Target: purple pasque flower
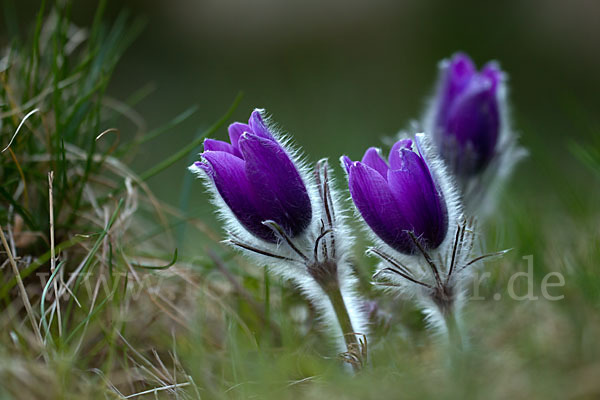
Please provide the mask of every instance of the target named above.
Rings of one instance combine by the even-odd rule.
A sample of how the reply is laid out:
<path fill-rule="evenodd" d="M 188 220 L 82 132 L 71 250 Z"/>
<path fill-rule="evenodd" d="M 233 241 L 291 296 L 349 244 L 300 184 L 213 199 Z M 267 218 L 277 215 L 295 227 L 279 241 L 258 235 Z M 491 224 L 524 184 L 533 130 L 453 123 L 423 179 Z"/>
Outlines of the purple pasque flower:
<path fill-rule="evenodd" d="M 280 226 L 288 237 L 293 238 L 303 233 L 310 224 L 312 216 L 312 207 L 307 189 L 296 165 L 265 123 L 260 110 L 252 111 L 248 124 L 236 122 L 229 126 L 230 143 L 207 138 L 204 142 L 204 151 L 201 155 L 203 159 L 193 165 L 203 170 L 212 180 L 219 195 L 242 226 L 254 236 L 271 243 L 275 243 L 278 236 L 263 221 L 273 221 Z"/>
<path fill-rule="evenodd" d="M 481 172 L 494 156 L 502 127 L 499 92 L 503 74 L 496 63 L 489 62 L 479 72 L 470 58 L 465 53 L 457 53 L 451 59 L 441 63 L 440 82 L 434 99 L 432 121 L 433 136 L 441 155 L 449 164 L 456 174 L 469 176 Z"/>
<path fill-rule="evenodd" d="M 336 335 L 344 360 L 352 364 L 353 370 L 359 370 L 366 359 L 366 327 L 364 318 L 356 305 L 362 303 L 355 293 L 356 281 L 348 259 L 353 239 L 345 225 L 343 213 L 337 213 L 337 199 L 326 160 L 319 161 L 314 168 L 314 178 L 310 180 L 308 168 L 298 166 L 286 148 L 263 120 L 261 110 L 254 110 L 247 124 L 235 123 L 229 127 L 230 143 L 209 139 L 205 140 L 202 160 L 189 167 L 193 172 L 198 173 L 210 189 L 228 230 L 227 243 L 240 250 L 284 279 L 290 279 L 297 285 L 321 314 Z"/>
<path fill-rule="evenodd" d="M 351 196 L 358 210 L 369 227 L 381 240 L 394 249 L 405 254 L 415 254 L 418 250 L 417 246 L 420 245 L 426 250 L 434 249 L 440 246 L 447 234 L 449 223 L 447 204 L 426 162 L 420 152 L 413 151 L 413 141 L 409 139 L 399 140 L 392 148 L 389 157 L 389 164 L 382 158 L 377 149 L 369 148 L 360 162 L 354 162 L 344 155 L 342 160 L 348 174 L 348 180 Z"/>

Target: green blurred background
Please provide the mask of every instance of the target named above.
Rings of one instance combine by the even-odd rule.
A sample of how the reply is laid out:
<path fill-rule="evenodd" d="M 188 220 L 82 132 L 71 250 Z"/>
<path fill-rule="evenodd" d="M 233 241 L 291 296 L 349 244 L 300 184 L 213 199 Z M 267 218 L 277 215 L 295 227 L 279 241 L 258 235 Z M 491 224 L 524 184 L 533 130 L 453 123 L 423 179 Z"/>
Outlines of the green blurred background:
<path fill-rule="evenodd" d="M 336 165 L 341 154 L 359 157 L 367 146 L 381 144 L 381 137 L 392 135 L 422 113 L 423 106 L 434 85 L 438 61 L 459 50 L 468 52 L 479 65 L 496 58 L 509 75 L 514 124 L 531 156 L 520 165 L 511 186 L 526 207 L 547 208 L 549 216 L 561 217 L 557 207 L 564 207 L 565 201 L 577 208 L 586 208 L 597 196 L 597 184 L 589 185 L 590 175 L 567 150 L 571 142 L 590 144 L 599 136 L 597 112 L 600 101 L 600 1 L 504 1 L 498 2 L 355 0 L 310 1 L 244 0 L 201 0 L 141 1 L 108 2 L 108 18 L 113 18 L 124 9 L 148 21 L 146 28 L 118 66 L 108 94 L 123 100 L 148 84 L 155 90 L 135 108 L 148 127 L 158 127 L 192 105 L 199 105 L 198 112 L 175 130 L 148 144 L 134 159 L 134 170 L 142 171 L 180 148 L 222 115 L 239 91 L 246 93 L 234 119 L 245 121 L 253 107 L 265 107 L 313 161 L 326 156 Z M 149 181 L 159 198 L 187 208 L 191 214 L 209 217 L 213 213 L 200 184 L 189 184 L 186 161 L 181 162 Z M 37 2 L 9 2 L 2 29 L 3 43 L 15 31 L 27 32 L 38 8 Z M 84 26 L 90 24 L 97 2 L 77 0 L 73 7 L 74 20 Z M 188 206 L 181 204 L 186 177 L 191 202 Z M 133 131 L 133 126 L 124 125 L 122 132 Z M 225 128 L 216 137 L 226 138 Z"/>

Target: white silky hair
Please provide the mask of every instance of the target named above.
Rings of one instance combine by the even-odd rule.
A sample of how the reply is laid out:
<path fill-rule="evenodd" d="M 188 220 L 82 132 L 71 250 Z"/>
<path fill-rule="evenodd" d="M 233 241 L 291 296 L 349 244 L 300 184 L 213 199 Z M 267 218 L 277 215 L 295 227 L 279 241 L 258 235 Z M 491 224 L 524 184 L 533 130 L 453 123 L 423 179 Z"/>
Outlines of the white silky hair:
<path fill-rule="evenodd" d="M 499 109 L 500 121 L 500 131 L 494 155 L 482 172 L 464 182 L 465 191 L 462 195 L 467 215 L 477 215 L 481 221 L 493 214 L 497 207 L 497 202 L 502 188 L 510 177 L 516 165 L 528 155 L 527 150 L 518 145 L 519 136 L 513 127 L 508 98 L 508 74 L 501 70 L 499 62 L 490 61 L 497 68 L 501 75 L 496 95 Z M 439 77 L 434 87 L 433 93 L 429 96 L 420 125 L 424 131 L 432 135 L 436 130 L 435 120 L 439 100 L 437 96 L 444 83 L 444 76 L 443 72 L 450 64 L 450 59 L 442 59 L 438 65 Z"/>
<path fill-rule="evenodd" d="M 438 340 L 448 342 L 450 334 L 448 326 L 444 319 L 444 316 L 434 302 L 427 296 L 419 296 L 417 299 L 417 303 L 421 310 L 425 318 L 425 322 L 428 328 L 434 333 Z M 463 309 L 466 303 L 467 297 L 467 293 L 463 286 L 456 294 L 455 297 L 453 307 L 454 308 L 453 317 L 461 333 L 461 339 L 462 345 L 466 345 L 468 342 L 468 337 L 463 327 Z"/>
<path fill-rule="evenodd" d="M 188 169 L 201 178 L 216 208 L 218 216 L 223 223 L 230 239 L 234 239 L 251 246 L 295 261 L 281 260 L 249 251 L 242 252 L 259 265 L 268 265 L 269 270 L 287 281 L 291 281 L 317 309 L 322 322 L 328 329 L 331 336 L 335 338 L 336 346 L 340 352 L 346 351 L 345 341 L 335 313 L 327 295 L 307 270 L 307 263 L 284 242 L 271 243 L 260 239 L 249 232 L 239 221 L 220 195 L 212 178 L 202 169 L 193 164 Z M 350 251 L 354 241 L 346 222 L 346 218 L 340 206 L 339 195 L 329 178 L 332 206 L 336 213 L 335 224 L 331 228 L 333 232 L 320 240 L 327 240 L 329 245 L 333 245 L 331 236 L 335 237 L 335 248 L 339 285 L 354 331 L 366 335 L 368 331 L 367 322 L 361 299 L 356 290 L 357 280 L 351 268 Z M 309 226 L 299 235 L 291 239 L 295 246 L 308 257 L 308 263 L 315 261 L 314 256 L 315 241 L 321 234 L 322 222 L 326 218 L 323 204 L 315 177 L 305 158 L 291 143 L 291 137 L 282 133 L 263 109 L 256 109 L 261 115 L 266 127 L 290 158 L 298 170 L 310 198 L 312 216 Z M 330 178 L 332 173 L 328 168 L 327 173 Z M 321 250 L 320 245 L 318 255 L 322 257 Z M 232 246 L 239 250 L 239 246 Z"/>

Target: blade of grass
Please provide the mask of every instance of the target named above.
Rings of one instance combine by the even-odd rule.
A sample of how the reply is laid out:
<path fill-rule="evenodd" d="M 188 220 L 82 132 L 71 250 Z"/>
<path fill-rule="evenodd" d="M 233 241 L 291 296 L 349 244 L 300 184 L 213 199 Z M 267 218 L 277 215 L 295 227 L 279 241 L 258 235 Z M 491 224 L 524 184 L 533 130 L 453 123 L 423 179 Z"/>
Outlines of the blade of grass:
<path fill-rule="evenodd" d="M 16 157 L 16 156 L 11 148 L 9 148 L 9 153 L 11 156 L 20 176 L 21 180 L 23 184 L 23 199 L 24 207 L 27 208 L 29 207 L 29 199 L 26 179 L 22 169 Z"/>
<path fill-rule="evenodd" d="M 177 261 L 178 255 L 178 251 L 179 250 L 175 249 L 172 260 L 166 265 L 162 266 L 154 266 L 146 265 L 131 263 L 132 266 L 136 268 L 142 269 L 153 270 L 164 270 L 169 268 L 174 265 Z"/>
<path fill-rule="evenodd" d="M 193 150 L 200 145 L 205 137 L 214 133 L 227 122 L 239 104 L 244 94 L 240 92 L 236 97 L 227 112 L 216 122 L 194 140 L 177 152 L 153 167 L 140 174 L 140 180 L 145 181 L 163 171 L 175 163 L 188 155 Z"/>
<path fill-rule="evenodd" d="M 14 258 L 11 251 L 10 247 L 7 242 L 6 238 L 4 234 L 3 228 L 0 224 L 0 239 L 5 249 L 6 253 L 14 272 L 19 287 L 19 291 L 29 319 L 36 337 L 39 341 L 40 345 L 43 346 L 43 340 L 33 312 L 33 310 L 26 290 L 22 280 L 20 279 L 20 275 L 18 267 Z"/>
<path fill-rule="evenodd" d="M 587 148 L 571 140 L 568 145 L 571 153 L 577 157 L 577 159 L 599 178 L 600 178 L 600 150 L 592 148 Z"/>
<path fill-rule="evenodd" d="M 166 132 L 180 124 L 196 113 L 200 107 L 197 105 L 193 105 L 181 113 L 176 116 L 170 121 L 166 124 L 147 133 L 147 134 L 136 140 L 134 140 L 133 145 L 140 145 L 152 140 L 158 137 L 162 134 Z"/>
<path fill-rule="evenodd" d="M 49 250 L 42 255 L 28 266 L 20 272 L 19 279 L 25 279 L 43 265 L 50 259 L 51 255 L 51 251 Z M 60 252 L 73 246 L 88 238 L 84 236 L 76 236 L 55 246 L 55 251 Z M 6 283 L 0 290 L 0 299 L 6 299 L 10 291 L 17 283 L 17 277 L 14 277 Z"/>
<path fill-rule="evenodd" d="M 94 245 L 86 257 L 85 263 L 82 267 L 74 284 L 73 293 L 77 294 L 80 285 L 85 274 L 90 267 L 93 259 L 96 253 L 99 249 L 105 236 L 106 236 L 112 227 L 117 217 L 124 202 L 124 200 L 120 199 L 117 206 L 104 230 L 100 234 Z M 68 303 L 63 322 L 65 324 L 69 321 L 71 314 L 74 300 L 73 296 L 71 296 Z M 62 329 L 66 331 L 66 325 Z"/>
<path fill-rule="evenodd" d="M 54 219 L 53 191 L 54 172 L 50 171 L 48 174 L 49 194 L 49 221 L 50 243 L 50 249 L 51 255 L 50 262 L 51 268 L 50 270 L 53 275 L 56 269 L 55 242 Z M 62 335 L 62 326 L 60 304 L 58 300 L 58 286 L 55 281 L 54 285 L 54 293 L 56 301 L 56 310 L 58 321 L 59 333 L 59 337 L 63 336 Z M 43 313 L 41 317 L 45 320 Z"/>
<path fill-rule="evenodd" d="M 44 287 L 41 298 L 40 303 L 40 316 L 42 324 L 44 328 L 44 333 L 43 337 L 48 339 L 48 335 L 50 328 L 50 324 L 47 322 L 45 314 L 46 314 L 45 303 L 46 296 L 49 289 L 52 284 L 55 283 L 55 278 L 59 271 L 62 267 L 66 261 L 61 261 L 52 273 L 48 281 Z M 55 296 L 55 300 L 58 304 L 59 299 Z M 50 335 L 50 342 L 53 343 L 52 337 Z"/>
<path fill-rule="evenodd" d="M 13 198 L 4 188 L 0 186 L 0 195 L 10 203 L 15 209 L 18 214 L 22 216 L 25 222 L 29 228 L 33 231 L 39 231 L 39 226 L 34 220 L 32 216 L 29 211 L 22 207 L 20 203 L 13 199 Z"/>
<path fill-rule="evenodd" d="M 37 73 L 37 66 L 40 58 L 39 43 L 44 14 L 45 12 L 46 0 L 42 0 L 37 16 L 36 21 L 36 25 L 34 34 L 33 38 L 32 55 L 29 62 L 26 77 L 27 86 L 24 93 L 30 94 L 31 86 L 33 81 L 34 90 L 35 90 Z M 33 78 L 31 77 L 33 72 Z"/>
<path fill-rule="evenodd" d="M 189 214 L 190 198 L 194 181 L 194 176 L 187 171 L 182 171 L 184 174 L 182 187 L 180 195 L 179 206 L 179 210 L 185 215 Z M 188 224 L 180 224 L 176 232 L 177 238 L 179 243 L 183 243 L 184 241 L 186 229 Z M 196 160 L 197 154 L 201 149 L 200 145 L 189 154 L 186 164 L 188 165 L 192 164 Z"/>
<path fill-rule="evenodd" d="M 80 329 L 81 329 L 96 315 L 103 309 L 109 299 L 114 295 L 116 289 L 116 285 L 112 292 L 106 297 L 85 317 L 70 333 L 65 340 L 65 344 L 67 344 L 73 339 Z"/>

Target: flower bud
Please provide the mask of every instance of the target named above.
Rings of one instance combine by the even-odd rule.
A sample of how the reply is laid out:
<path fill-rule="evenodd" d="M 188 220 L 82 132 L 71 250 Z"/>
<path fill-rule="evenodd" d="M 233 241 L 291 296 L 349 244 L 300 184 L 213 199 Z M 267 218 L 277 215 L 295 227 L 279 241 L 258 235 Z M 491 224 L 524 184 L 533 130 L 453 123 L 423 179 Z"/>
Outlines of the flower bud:
<path fill-rule="evenodd" d="M 488 63 L 481 71 L 477 71 L 476 67 L 467 55 L 459 53 L 441 64 L 440 80 L 433 104 L 433 136 L 442 157 L 449 163 L 455 174 L 470 176 L 482 171 L 495 155 L 501 129 L 501 114 L 499 96 L 499 90 L 504 75 L 495 63 Z"/>
<path fill-rule="evenodd" d="M 242 226 L 254 236 L 271 243 L 276 243 L 277 237 L 271 228 L 262 223 L 266 221 L 273 221 L 283 229 L 286 235 L 292 238 L 302 234 L 310 224 L 312 216 L 312 207 L 308 192 L 298 169 L 286 151 L 273 135 L 263 120 L 260 110 L 254 110 L 248 124 L 236 123 L 229 126 L 230 143 L 206 138 L 204 145 L 204 151 L 201 155 L 204 160 L 194 163 L 193 169 L 202 170 L 210 177 L 218 194 Z"/>
<path fill-rule="evenodd" d="M 351 197 L 364 220 L 377 237 L 394 249 L 405 254 L 415 254 L 418 250 L 414 237 L 424 249 L 435 249 L 442 243 L 448 231 L 448 212 L 446 202 L 434 179 L 426 162 L 420 153 L 413 150 L 413 142 L 409 139 L 399 140 L 392 148 L 389 157 L 389 166 L 375 148 L 368 149 L 361 162 L 352 162 L 346 155 L 342 159 L 348 175 L 348 180 Z"/>

